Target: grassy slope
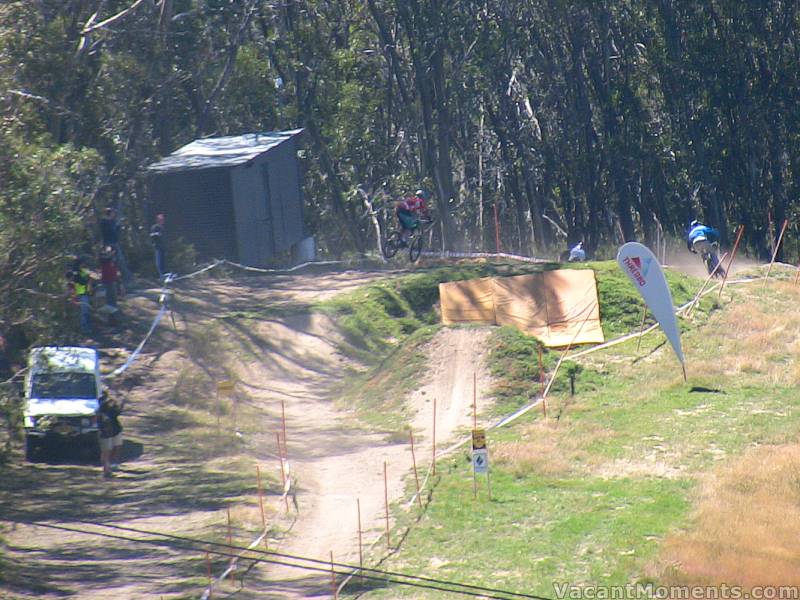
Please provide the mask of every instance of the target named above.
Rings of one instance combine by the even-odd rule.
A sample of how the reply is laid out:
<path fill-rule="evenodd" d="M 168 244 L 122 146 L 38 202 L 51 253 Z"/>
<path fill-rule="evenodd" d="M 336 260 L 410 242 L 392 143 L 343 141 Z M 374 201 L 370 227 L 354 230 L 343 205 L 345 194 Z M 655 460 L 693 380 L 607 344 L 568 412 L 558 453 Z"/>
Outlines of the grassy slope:
<path fill-rule="evenodd" d="M 333 317 L 347 340 L 343 351 L 369 367 L 364 371 L 353 371 L 341 393 L 343 403 L 356 409 L 362 419 L 375 425 L 397 428 L 405 422 L 401 401 L 426 365 L 417 350 L 437 331 L 439 319 L 434 307 L 438 300 L 438 284 L 442 282 L 490 276 L 513 276 L 564 267 L 555 263 L 533 264 L 501 262 L 464 262 L 455 266 L 451 263 L 420 269 L 413 274 L 391 278 L 324 302 L 314 307 Z M 597 276 L 604 333 L 608 339 L 639 326 L 643 302 L 613 261 L 587 264 L 569 265 L 569 268 L 593 268 Z M 531 369 L 536 363 L 536 341 L 509 328 L 502 328 L 496 352 L 506 352 L 509 360 L 497 360 L 495 366 L 500 370 L 515 368 L 514 373 L 505 379 L 510 388 L 498 391 L 498 412 L 505 413 L 525 403 L 536 391 L 527 384 Z M 692 279 L 679 273 L 668 273 L 676 303 L 680 304 L 690 299 L 696 284 Z M 567 374 L 574 366 L 566 365 L 555 389 L 564 388 Z M 544 362 L 549 368 L 558 357 L 547 352 Z M 587 372 L 583 378 L 587 383 L 590 376 Z M 378 412 L 373 410 L 377 405 L 382 409 Z"/>
<path fill-rule="evenodd" d="M 494 336 L 492 351 L 491 368 L 498 383 L 494 391 L 496 399 L 496 413 L 505 415 L 532 400 L 539 391 L 538 372 L 537 341 L 509 327 L 502 327 Z M 578 264 L 575 268 L 592 268 L 596 275 L 602 327 L 606 341 L 640 328 L 643 306 L 641 297 L 614 261 Z M 568 390 L 569 372 L 575 373 L 580 386 L 584 390 L 604 385 L 603 366 L 588 366 L 565 361 L 551 391 L 557 395 Z M 678 272 L 667 271 L 667 275 L 673 295 L 673 302 L 679 306 L 691 300 L 699 285 L 695 279 Z M 559 353 L 545 351 L 543 361 L 546 369 L 550 372 L 558 359 Z M 713 300 L 706 300 L 699 308 L 700 313 L 717 306 Z M 654 322 L 649 315 L 646 321 L 648 325 Z"/>
<path fill-rule="evenodd" d="M 554 264 L 525 264 L 501 262 L 466 262 L 454 265 L 449 261 L 445 266 L 436 265 L 419 269 L 414 273 L 397 277 L 389 277 L 381 283 L 369 285 L 318 304 L 314 308 L 332 316 L 344 337 L 343 352 L 357 360 L 365 369 L 353 369 L 344 383 L 340 395 L 342 404 L 354 410 L 362 421 L 375 427 L 396 431 L 405 427 L 407 417 L 402 410 L 405 394 L 413 388 L 426 367 L 425 360 L 419 350 L 433 335 L 440 326 L 435 306 L 438 301 L 438 286 L 440 282 L 460 280 L 497 275 L 516 275 L 557 268 Z"/>
<path fill-rule="evenodd" d="M 720 463 L 735 459 L 753 445 L 785 443 L 800 432 L 800 403 L 794 387 L 800 375 L 794 355 L 800 320 L 792 314 L 799 293 L 790 285 L 771 286 L 767 293 L 756 284 L 737 288 L 723 311 L 708 312 L 716 302 L 709 298 L 691 321 L 682 323 L 684 345 L 689 365 L 689 383 L 684 385 L 676 360 L 659 332 L 646 338 L 637 357 L 635 340 L 590 356 L 582 363 L 577 396 L 570 398 L 562 389 L 551 398 L 548 424 L 535 414 L 508 429 L 490 434 L 493 500 L 473 502 L 471 473 L 465 452 L 447 462 L 428 511 L 406 539 L 402 552 L 387 563 L 390 568 L 553 596 L 552 582 L 624 584 L 664 574 L 658 555 L 663 540 L 679 528 L 688 528 L 698 483 Z M 513 333 L 501 330 L 494 341 L 493 366 L 499 378 L 499 398 L 509 408 L 524 401 L 531 392 L 530 365 L 535 363 L 535 345 Z M 640 316 L 633 288 L 613 272 L 613 266 L 600 264 L 598 281 L 607 334 L 638 328 Z M 676 304 L 681 303 L 698 282 L 669 274 Z M 375 597 L 436 597 L 397 588 L 374 592 Z"/>

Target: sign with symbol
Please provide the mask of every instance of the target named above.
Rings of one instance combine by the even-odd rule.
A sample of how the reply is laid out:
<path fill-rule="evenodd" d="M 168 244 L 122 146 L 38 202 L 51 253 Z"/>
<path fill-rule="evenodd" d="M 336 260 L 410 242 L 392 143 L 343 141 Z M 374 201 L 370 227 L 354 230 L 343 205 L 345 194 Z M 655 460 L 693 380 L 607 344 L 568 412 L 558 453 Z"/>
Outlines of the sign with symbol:
<path fill-rule="evenodd" d="M 234 381 L 230 380 L 222 380 L 217 383 L 217 389 L 218 393 L 223 394 L 231 394 L 234 390 Z"/>
<path fill-rule="evenodd" d="M 488 450 L 485 448 L 481 449 L 473 449 L 472 456 L 473 468 L 475 473 L 484 473 L 488 472 Z"/>
<path fill-rule="evenodd" d="M 486 434 L 484 429 L 476 429 L 472 431 L 472 460 L 474 473 L 484 473 L 488 472 L 488 450 L 486 446 Z"/>

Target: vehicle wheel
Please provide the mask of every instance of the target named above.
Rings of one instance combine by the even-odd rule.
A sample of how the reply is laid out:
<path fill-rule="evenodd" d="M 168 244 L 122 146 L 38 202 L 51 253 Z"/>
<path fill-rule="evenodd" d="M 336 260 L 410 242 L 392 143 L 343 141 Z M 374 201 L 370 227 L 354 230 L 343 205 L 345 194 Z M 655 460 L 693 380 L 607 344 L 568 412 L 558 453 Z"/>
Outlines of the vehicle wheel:
<path fill-rule="evenodd" d="M 401 244 L 401 237 L 399 232 L 395 231 L 390 234 L 384 241 L 382 247 L 383 254 L 386 259 L 392 259 L 397 253 Z"/>
<path fill-rule="evenodd" d="M 419 258 L 421 254 L 423 245 L 423 239 L 422 235 L 418 233 L 414 240 L 412 242 L 409 249 L 409 258 L 412 263 L 416 262 Z"/>
<path fill-rule="evenodd" d="M 25 459 L 29 462 L 33 462 L 39 446 L 38 440 L 33 436 L 25 435 Z"/>

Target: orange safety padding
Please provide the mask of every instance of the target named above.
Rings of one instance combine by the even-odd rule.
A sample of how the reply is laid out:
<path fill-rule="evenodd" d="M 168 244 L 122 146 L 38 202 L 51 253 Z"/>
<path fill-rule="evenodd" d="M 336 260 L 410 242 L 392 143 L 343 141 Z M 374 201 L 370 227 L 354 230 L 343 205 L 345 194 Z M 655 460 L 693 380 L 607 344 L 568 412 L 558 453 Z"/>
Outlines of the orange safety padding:
<path fill-rule="evenodd" d="M 495 279 L 496 323 L 511 325 L 530 335 L 537 337 L 548 347 L 566 346 L 570 344 L 600 343 L 604 341 L 600 320 L 595 276 L 593 270 L 571 270 L 565 269 L 505 278 Z"/>
<path fill-rule="evenodd" d="M 492 277 L 470 280 L 439 283 L 440 304 L 443 324 L 450 325 L 459 323 L 474 322 L 495 323 L 494 297 Z"/>
<path fill-rule="evenodd" d="M 604 341 L 600 320 L 595 276 L 592 270 L 568 270 L 564 269 L 511 277 L 474 280 L 444 284 L 440 284 L 443 323 L 480 322 L 510 325 L 541 340 L 547 347 L 558 347 L 573 344 L 600 343 Z"/>

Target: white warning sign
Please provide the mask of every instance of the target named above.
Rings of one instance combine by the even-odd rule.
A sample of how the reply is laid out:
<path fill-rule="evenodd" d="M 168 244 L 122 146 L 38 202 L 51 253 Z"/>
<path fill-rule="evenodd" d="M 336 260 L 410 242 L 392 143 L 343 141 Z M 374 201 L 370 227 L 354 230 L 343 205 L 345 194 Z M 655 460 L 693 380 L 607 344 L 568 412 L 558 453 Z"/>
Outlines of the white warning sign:
<path fill-rule="evenodd" d="M 472 460 L 474 473 L 484 473 L 488 472 L 488 450 L 485 448 L 477 448 L 472 450 Z"/>

